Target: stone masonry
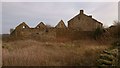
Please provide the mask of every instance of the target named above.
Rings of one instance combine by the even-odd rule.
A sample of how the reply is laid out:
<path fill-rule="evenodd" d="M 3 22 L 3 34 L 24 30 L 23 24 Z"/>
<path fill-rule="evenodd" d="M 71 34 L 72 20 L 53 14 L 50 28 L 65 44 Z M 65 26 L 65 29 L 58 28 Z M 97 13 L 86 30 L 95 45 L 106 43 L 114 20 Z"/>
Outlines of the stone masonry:
<path fill-rule="evenodd" d="M 80 13 L 68 21 L 68 28 L 63 21 L 62 19 L 55 27 L 50 27 L 46 26 L 43 22 L 40 22 L 35 28 L 31 28 L 24 22 L 19 25 L 12 31 L 10 35 L 13 37 L 13 36 L 17 38 L 23 38 L 21 37 L 26 38 L 39 38 L 37 39 L 42 38 L 42 39 L 44 38 L 48 38 L 48 37 L 50 38 L 63 37 L 61 36 L 65 37 L 69 37 L 69 38 L 73 36 L 77 36 L 75 37 L 78 38 L 80 38 L 81 34 L 84 35 L 85 35 L 87 31 L 88 32 L 94 31 L 96 28 L 101 27 L 102 27 L 103 24 L 92 18 L 92 16 L 89 16 L 83 13 L 85 12 L 82 10 L 80 10 Z M 80 36 L 78 37 L 77 37 L 78 34 Z M 77 35 L 72 35 L 75 34 Z M 75 32 L 76 31 L 78 32 Z M 87 33 L 88 34 L 90 33 Z"/>

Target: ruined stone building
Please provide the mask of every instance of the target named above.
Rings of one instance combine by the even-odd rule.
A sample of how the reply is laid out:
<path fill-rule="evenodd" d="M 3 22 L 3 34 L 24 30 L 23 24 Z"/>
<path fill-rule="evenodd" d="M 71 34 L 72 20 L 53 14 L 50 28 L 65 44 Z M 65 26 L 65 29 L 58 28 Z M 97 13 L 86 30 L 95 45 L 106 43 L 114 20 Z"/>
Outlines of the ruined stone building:
<path fill-rule="evenodd" d="M 67 28 L 62 19 L 55 27 L 56 28 Z"/>
<path fill-rule="evenodd" d="M 62 19 L 55 27 L 50 27 L 46 26 L 43 22 L 41 22 L 34 28 L 29 27 L 25 22 L 24 22 L 19 25 L 12 31 L 11 36 L 12 36 L 19 38 L 23 38 L 21 37 L 26 38 L 30 37 L 28 38 L 32 38 L 41 39 L 39 38 L 43 39 L 48 38 L 46 39 L 51 38 L 49 39 L 53 38 L 52 39 L 57 37 L 58 38 L 66 38 L 64 37 L 73 38 L 78 38 L 87 36 L 87 35 L 91 33 L 84 33 L 87 32 L 94 31 L 96 28 L 101 27 L 102 27 L 102 23 L 101 23 L 96 20 L 91 17 L 93 16 L 89 16 L 83 13 L 85 12 L 82 10 L 80 10 L 80 13 L 68 21 L 68 28 L 63 21 Z M 78 30 L 77 31 L 77 32 L 74 31 Z"/>
<path fill-rule="evenodd" d="M 46 27 L 46 25 L 42 22 L 41 22 L 34 28 L 45 29 Z"/>
<path fill-rule="evenodd" d="M 98 22 L 97 20 L 93 19 L 91 15 L 89 16 L 83 13 L 85 12 L 82 10 L 80 10 L 80 13 L 68 21 L 68 28 L 73 29 L 77 29 L 83 31 L 92 31 L 99 27 L 102 27 L 102 23 Z"/>

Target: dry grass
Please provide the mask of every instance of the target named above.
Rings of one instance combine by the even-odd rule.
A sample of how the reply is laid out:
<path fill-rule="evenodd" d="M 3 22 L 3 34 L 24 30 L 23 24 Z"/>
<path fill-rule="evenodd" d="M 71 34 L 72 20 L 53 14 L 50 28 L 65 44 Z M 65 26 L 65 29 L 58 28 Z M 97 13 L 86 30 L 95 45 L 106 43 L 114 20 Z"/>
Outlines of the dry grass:
<path fill-rule="evenodd" d="M 91 65 L 95 65 L 96 60 L 99 53 L 106 48 L 110 47 L 106 45 L 103 45 L 99 44 L 94 41 L 90 41 L 86 40 L 82 41 L 76 41 L 63 43 L 55 42 L 40 42 L 32 40 L 28 40 L 24 41 L 20 40 L 22 41 L 17 41 L 5 43 L 3 43 L 4 48 L 3 49 L 3 65 L 6 66 L 71 66 L 86 65 L 90 66 Z"/>
<path fill-rule="evenodd" d="M 2 67 L 2 42 L 0 37 L 0 67 Z"/>

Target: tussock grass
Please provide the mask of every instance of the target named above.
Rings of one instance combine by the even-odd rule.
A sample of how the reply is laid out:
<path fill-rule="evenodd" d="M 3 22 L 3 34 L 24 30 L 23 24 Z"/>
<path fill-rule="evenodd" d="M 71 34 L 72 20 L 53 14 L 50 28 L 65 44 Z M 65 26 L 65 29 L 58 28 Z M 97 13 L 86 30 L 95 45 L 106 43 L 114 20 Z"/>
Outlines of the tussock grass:
<path fill-rule="evenodd" d="M 3 43 L 3 46 L 7 45 L 8 48 L 3 48 L 3 65 L 6 66 L 77 66 L 81 65 L 84 66 L 89 65 L 87 66 L 95 65 L 96 60 L 99 53 L 103 50 L 109 47 L 109 46 L 102 45 L 94 42 L 95 41 L 87 41 L 89 40 L 83 41 L 77 41 L 60 43 L 56 42 L 40 42 L 32 40 L 28 40 L 24 41 L 20 40 L 22 41 L 17 41 L 5 43 Z"/>

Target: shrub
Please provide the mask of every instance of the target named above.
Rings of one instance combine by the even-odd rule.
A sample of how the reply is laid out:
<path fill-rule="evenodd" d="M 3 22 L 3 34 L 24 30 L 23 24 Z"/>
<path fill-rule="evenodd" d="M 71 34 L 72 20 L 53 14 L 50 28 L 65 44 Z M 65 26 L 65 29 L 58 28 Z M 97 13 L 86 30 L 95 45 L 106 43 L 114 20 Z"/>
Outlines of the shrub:
<path fill-rule="evenodd" d="M 95 29 L 93 36 L 95 40 L 99 38 L 100 38 L 104 31 L 104 29 L 100 27 L 99 27 Z"/>
<path fill-rule="evenodd" d="M 114 21 L 113 26 L 112 24 L 109 28 L 109 31 L 113 38 L 118 38 L 116 39 L 120 38 L 120 22 L 118 21 Z"/>
<path fill-rule="evenodd" d="M 116 38 L 120 38 L 120 22 L 118 21 L 114 21 L 114 26 L 118 27 L 117 28 L 114 32 L 116 33 L 114 34 L 118 37 Z"/>
<path fill-rule="evenodd" d="M 102 68 L 104 66 L 117 66 L 118 64 L 118 50 L 119 49 L 115 48 L 110 49 L 112 48 L 105 50 L 104 50 L 102 54 L 101 53 L 97 61 L 98 62 L 98 66 Z"/>

